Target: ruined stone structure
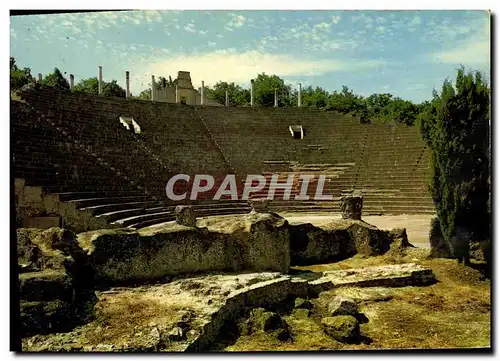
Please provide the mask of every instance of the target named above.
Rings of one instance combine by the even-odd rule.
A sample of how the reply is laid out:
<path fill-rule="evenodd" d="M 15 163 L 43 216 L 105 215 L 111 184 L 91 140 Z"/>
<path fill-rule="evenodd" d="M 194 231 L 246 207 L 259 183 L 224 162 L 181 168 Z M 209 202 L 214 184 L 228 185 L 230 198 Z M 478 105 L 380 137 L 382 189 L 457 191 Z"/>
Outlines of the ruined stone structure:
<path fill-rule="evenodd" d="M 224 196 L 219 201 L 212 200 L 217 189 L 227 174 L 234 174 L 240 187 L 248 174 L 261 174 L 269 180 L 272 175 L 279 174 L 279 182 L 286 182 L 290 174 L 307 174 L 316 176 L 309 184 L 309 189 L 316 189 L 319 175 L 324 175 L 323 193 L 330 196 L 324 200 L 294 200 L 303 183 L 296 180 L 284 188 L 276 189 L 274 200 L 269 204 L 269 211 L 340 211 L 340 196 L 359 190 L 363 192 L 363 214 L 435 213 L 432 200 L 427 192 L 428 152 L 415 127 L 360 124 L 358 119 L 334 113 L 302 108 L 272 108 L 194 107 L 186 105 L 112 98 L 59 90 L 38 84 L 24 88 L 18 95 L 21 101 L 11 101 L 13 175 L 21 180 L 16 191 L 20 219 L 38 217 L 60 217 L 65 226 L 76 232 L 107 227 L 129 227 L 138 228 L 175 219 L 174 207 L 180 204 L 192 206 L 197 216 L 246 213 L 252 211 L 249 202 Z M 195 174 L 211 174 L 215 180 L 215 188 L 198 196 L 196 201 L 175 202 L 166 197 L 165 187 L 169 179 L 175 174 L 189 174 L 191 181 L 176 183 L 175 194 L 189 192 Z M 191 85 L 188 74 L 181 75 L 176 84 L 180 95 Z M 252 198 L 267 198 L 268 184 L 262 191 L 252 194 Z M 291 126 L 301 130 L 300 137 L 295 137 L 290 131 Z M 123 125 L 123 119 L 132 119 L 133 127 Z M 292 194 L 291 200 L 282 199 L 287 192 Z"/>
<path fill-rule="evenodd" d="M 165 87 L 166 88 L 157 89 L 155 93 L 154 101 L 172 103 L 178 103 L 190 105 L 198 105 L 223 106 L 204 95 L 203 86 L 200 92 L 193 87 L 191 79 L 190 72 L 186 71 L 179 71 L 177 78 L 173 81 L 173 85 Z"/>

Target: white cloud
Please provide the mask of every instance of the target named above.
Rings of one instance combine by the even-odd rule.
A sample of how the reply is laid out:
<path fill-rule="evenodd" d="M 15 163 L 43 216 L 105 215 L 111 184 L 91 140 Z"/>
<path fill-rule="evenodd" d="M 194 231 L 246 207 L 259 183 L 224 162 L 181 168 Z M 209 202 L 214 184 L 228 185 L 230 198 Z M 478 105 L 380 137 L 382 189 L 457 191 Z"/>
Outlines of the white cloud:
<path fill-rule="evenodd" d="M 376 32 L 380 34 L 383 34 L 385 31 L 385 27 L 383 26 L 379 26 L 376 28 Z"/>
<path fill-rule="evenodd" d="M 243 84 L 248 83 L 251 78 L 263 72 L 280 76 L 319 76 L 327 73 L 353 71 L 376 67 L 383 63 L 379 61 L 353 60 L 346 61 L 327 59 L 299 59 L 293 56 L 255 51 L 242 52 L 234 49 L 219 50 L 204 54 L 171 57 L 162 59 L 158 58 L 145 60 L 141 70 L 136 72 L 148 78 L 152 74 L 160 76 L 175 75 L 180 70 L 189 70 L 194 84 L 199 84 L 203 79 L 208 86 L 222 80 Z M 144 83 L 144 79 L 136 78 L 136 83 Z"/>
<path fill-rule="evenodd" d="M 341 18 L 340 16 L 332 16 L 332 23 L 334 24 L 338 24 Z"/>
<path fill-rule="evenodd" d="M 313 26 L 313 32 L 320 30 L 328 32 L 330 31 L 331 24 L 329 23 L 323 22 L 318 24 L 317 24 Z"/>
<path fill-rule="evenodd" d="M 442 63 L 453 64 L 476 65 L 482 66 L 490 64 L 490 44 L 489 40 L 482 40 L 484 41 L 473 42 L 469 42 L 461 45 L 454 49 L 435 53 L 432 56 L 433 59 Z"/>
<path fill-rule="evenodd" d="M 231 19 L 226 25 L 226 29 L 229 31 L 232 31 L 232 29 L 237 28 L 241 28 L 245 23 L 246 19 L 243 15 L 239 15 L 231 13 L 227 15 L 232 18 Z"/>
<path fill-rule="evenodd" d="M 490 33 L 490 24 L 489 19 L 464 41 L 457 43 L 455 47 L 450 49 L 430 54 L 431 60 L 448 64 L 459 64 L 475 66 L 482 66 L 489 67 L 491 62 L 490 57 L 491 40 Z"/>
<path fill-rule="evenodd" d="M 190 23 L 185 26 L 184 25 L 184 30 L 191 33 L 196 33 L 196 29 L 194 24 L 192 23 Z"/>

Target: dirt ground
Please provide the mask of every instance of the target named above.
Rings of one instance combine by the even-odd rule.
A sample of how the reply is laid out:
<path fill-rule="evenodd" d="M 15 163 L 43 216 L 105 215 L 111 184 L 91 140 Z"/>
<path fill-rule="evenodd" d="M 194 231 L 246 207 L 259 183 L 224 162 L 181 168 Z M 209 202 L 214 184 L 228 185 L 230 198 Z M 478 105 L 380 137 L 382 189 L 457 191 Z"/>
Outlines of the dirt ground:
<path fill-rule="evenodd" d="M 375 216 L 363 216 L 362 220 L 381 229 L 406 228 L 409 241 L 415 246 L 421 248 L 430 248 L 429 239 L 430 222 L 434 215 L 428 214 L 421 214 L 419 215 L 397 215 Z M 340 219 L 342 215 L 329 213 L 280 213 L 280 215 L 287 219 L 291 223 L 311 223 L 318 226 L 329 222 L 333 219 Z"/>

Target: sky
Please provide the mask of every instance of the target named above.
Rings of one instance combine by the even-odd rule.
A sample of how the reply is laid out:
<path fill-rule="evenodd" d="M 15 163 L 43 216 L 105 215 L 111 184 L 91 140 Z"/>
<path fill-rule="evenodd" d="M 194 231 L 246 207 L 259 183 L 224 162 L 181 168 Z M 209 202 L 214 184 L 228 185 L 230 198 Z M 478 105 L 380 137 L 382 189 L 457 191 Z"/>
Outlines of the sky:
<path fill-rule="evenodd" d="M 152 75 L 176 78 L 178 71 L 190 71 L 194 87 L 198 88 L 203 80 L 206 86 L 220 81 L 234 82 L 248 88 L 251 79 L 262 73 L 278 75 L 295 88 L 299 82 L 304 86 L 318 86 L 328 91 L 341 90 L 344 84 L 364 97 L 374 93 L 388 93 L 415 102 L 431 99 L 433 88 L 440 88 L 445 78 L 454 78 L 460 64 L 467 69 L 484 71 L 489 77 L 490 67 L 490 14 L 485 11 L 430 10 L 424 11 L 347 11 L 331 10 L 307 11 L 303 10 L 277 11 L 198 11 L 148 10 L 144 11 L 77 13 L 46 15 L 12 16 L 10 20 L 10 54 L 15 58 L 19 67 L 30 67 L 33 75 L 50 73 L 56 66 L 68 76 L 74 74 L 76 84 L 80 79 L 97 76 L 99 64 L 103 66 L 103 79 L 108 82 L 115 78 L 121 86 L 125 87 L 125 71 L 129 70 L 131 75 L 131 91 L 135 96 L 150 85 Z"/>

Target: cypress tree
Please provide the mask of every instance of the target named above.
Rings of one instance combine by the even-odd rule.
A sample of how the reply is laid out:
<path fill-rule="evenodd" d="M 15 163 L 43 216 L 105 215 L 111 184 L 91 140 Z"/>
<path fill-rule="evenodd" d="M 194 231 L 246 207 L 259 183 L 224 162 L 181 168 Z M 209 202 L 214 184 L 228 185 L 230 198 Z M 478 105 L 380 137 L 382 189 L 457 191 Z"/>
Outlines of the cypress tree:
<path fill-rule="evenodd" d="M 446 78 L 439 95 L 435 90 L 431 105 L 420 119 L 420 127 L 422 136 L 431 150 L 431 176 L 430 189 L 445 242 L 449 242 L 457 259 L 468 261 L 469 241 L 483 241 L 491 239 L 491 219 L 488 205 L 490 194 L 490 163 L 489 129 L 490 109 L 490 91 L 487 83 L 480 72 L 467 72 L 461 67 L 457 73 L 455 86 Z M 462 231 L 466 231 L 468 237 L 464 237 Z"/>

